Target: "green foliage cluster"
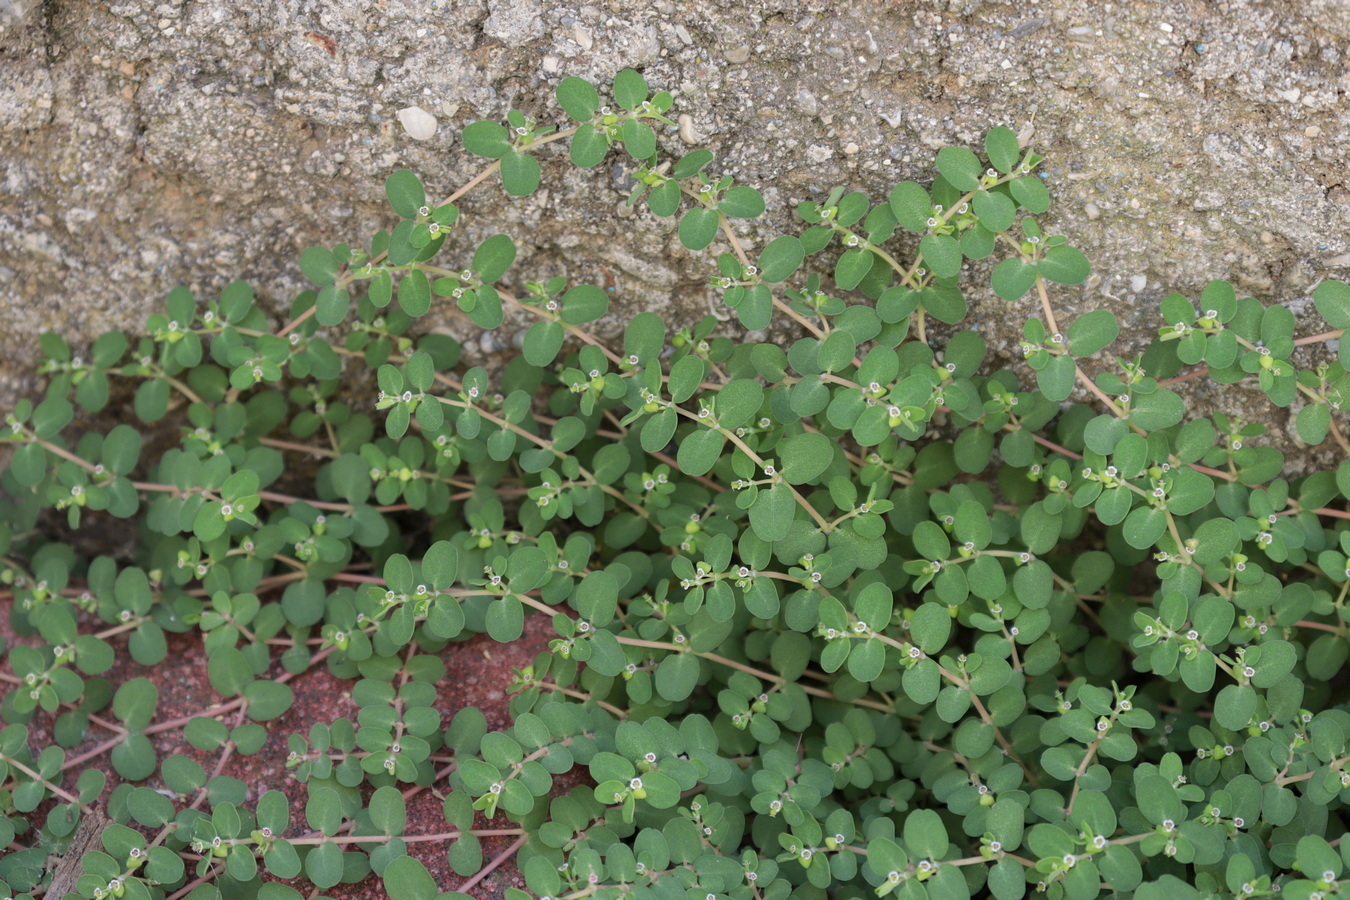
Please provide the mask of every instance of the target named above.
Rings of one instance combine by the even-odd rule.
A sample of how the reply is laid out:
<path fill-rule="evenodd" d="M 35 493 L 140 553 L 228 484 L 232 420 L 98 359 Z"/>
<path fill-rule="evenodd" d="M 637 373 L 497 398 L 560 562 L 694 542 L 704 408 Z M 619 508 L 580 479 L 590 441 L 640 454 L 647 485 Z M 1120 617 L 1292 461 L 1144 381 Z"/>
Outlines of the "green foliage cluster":
<path fill-rule="evenodd" d="M 1342 360 L 1299 370 L 1300 346 L 1338 338 L 1350 322 L 1350 286 L 1327 281 L 1313 295 L 1332 331 L 1298 338 L 1292 313 L 1212 283 L 1195 304 L 1178 294 L 1162 301 L 1158 338 L 1138 357 L 1108 355 L 1120 327 L 1108 309 L 1057 324 L 1050 292 L 1088 278 L 1088 260 L 1038 220 L 1050 205 L 1035 156 L 1005 127 L 989 132 L 982 151 L 942 149 L 931 186 L 902 181 L 883 199 L 838 190 L 796 209 L 805 226 L 748 254 L 732 222 L 764 213 L 762 194 L 716 173 L 707 150 L 665 160 L 659 145 L 673 99 L 625 70 L 608 93 L 567 77 L 556 101 L 577 124 L 557 130 L 518 113 L 465 128 L 463 142 L 516 197 L 539 187 L 538 150 L 562 139 L 583 169 L 623 152 L 635 178 L 630 203 L 671 219 L 689 251 L 726 243 L 709 285 L 746 329 L 796 333 L 789 343 L 734 338 L 712 317 L 678 331 L 649 311 L 631 316 L 619 342 L 587 330 L 613 306 L 601 287 L 511 274 L 517 244 L 502 233 L 466 249 L 455 204 L 433 204 L 412 172 L 395 171 L 386 187 L 398 224 L 363 244 L 310 248 L 299 263 L 312 283 L 278 328 L 241 281 L 204 304 L 178 289 L 139 339 L 109 332 L 82 353 L 45 335 L 46 399 L 17 404 L 0 435 L 11 448 L 0 542 L 12 630 L 0 717 L 0 895 L 39 895 L 84 815 L 111 818 L 74 889 L 79 898 L 297 898 L 377 875 L 392 900 L 448 898 L 409 846 L 431 841 L 472 889 L 488 835 L 511 835 L 530 894 L 551 900 L 756 900 L 1164 897 L 1331 898 L 1345 885 L 1350 716 L 1338 678 L 1347 660 L 1350 465 L 1289 480 L 1261 427 L 1221 411 L 1189 411 L 1171 386 L 1188 377 L 1257 384 L 1277 407 L 1298 403 L 1297 436 L 1346 444 L 1335 419 L 1350 386 Z M 494 732 L 474 707 L 443 721 L 436 703 L 444 653 L 474 633 L 514 642 L 540 616 L 554 631 L 548 650 L 514 676 L 511 728 Z M 292 681 L 321 665 L 347 684 L 358 712 L 289 736 L 285 766 L 306 787 L 303 810 L 219 773 L 231 756 L 263 753 L 271 722 L 292 707 Z M 1021 331 L 1029 374 L 990 368 L 958 282 L 967 260 L 988 261 L 995 293 L 1039 308 Z M 107 680 L 121 654 L 146 667 L 165 659 L 169 634 L 196 635 L 220 706 L 167 721 L 149 679 Z M 451 302 L 483 329 L 528 320 L 521 355 L 494 373 L 464 364 L 456 341 L 414 329 L 415 319 Z M 115 378 L 133 381 L 138 422 L 177 430 L 176 446 L 149 456 L 138 424 L 79 433 L 74 410 L 102 411 Z M 135 558 L 79 557 L 43 513 L 133 527 Z M 409 834 L 405 799 L 429 787 L 444 794 L 445 831 Z M 193 751 L 159 756 L 152 735 L 176 729 Z M 343 378 L 378 391 L 374 408 L 338 393 Z M 121 781 L 110 792 L 95 762 L 105 752 Z M 318 458 L 307 492 L 283 493 Z"/>

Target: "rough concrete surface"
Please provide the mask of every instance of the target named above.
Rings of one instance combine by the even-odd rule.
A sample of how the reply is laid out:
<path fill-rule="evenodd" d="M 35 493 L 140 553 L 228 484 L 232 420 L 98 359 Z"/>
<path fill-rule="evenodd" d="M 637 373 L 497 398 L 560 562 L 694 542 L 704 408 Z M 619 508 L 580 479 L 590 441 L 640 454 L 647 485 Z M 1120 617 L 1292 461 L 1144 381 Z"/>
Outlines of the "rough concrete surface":
<path fill-rule="evenodd" d="M 135 332 L 169 289 L 182 282 L 205 296 L 242 276 L 279 312 L 303 285 L 294 259 L 309 244 L 364 240 L 390 221 L 381 189 L 387 173 L 404 165 L 420 173 L 433 195 L 446 196 L 480 169 L 458 146 L 458 133 L 469 121 L 502 117 L 510 106 L 562 123 L 551 89 L 566 74 L 607 81 L 621 67 L 639 67 L 654 88 L 672 90 L 692 132 L 717 154 L 721 170 L 765 191 L 771 213 L 743 230 L 750 247 L 799 228 L 791 208 L 842 183 L 880 197 L 896 180 L 931 178 L 933 153 L 949 143 L 976 147 L 992 125 L 1010 125 L 1046 155 L 1052 226 L 1089 254 L 1096 272 L 1087 286 L 1056 291 L 1061 319 L 1104 305 L 1115 310 L 1136 349 L 1156 327 L 1156 300 L 1175 290 L 1195 296 L 1209 278 L 1230 278 L 1242 292 L 1289 305 L 1311 329 L 1321 330 L 1308 295 L 1321 278 L 1350 278 L 1350 104 L 1350 0 L 1163 2 L 920 0 L 845 4 L 827 0 L 613 0 L 580 6 L 525 0 L 47 0 L 0 0 L 0 409 L 38 385 L 27 376 L 41 331 L 58 328 L 80 343 L 111 327 Z M 669 221 L 623 210 L 625 172 L 617 154 L 595 171 L 579 171 L 546 151 L 544 190 L 512 204 L 491 184 L 469 194 L 463 248 L 500 229 L 526 243 L 514 271 L 523 276 L 615 277 L 620 320 L 643 308 L 687 324 L 710 309 L 706 284 L 715 256 L 683 251 Z M 1029 298 L 1010 313 L 988 289 L 988 265 L 967 265 L 974 322 L 997 353 L 1012 359 Z M 1254 391 L 1206 388 L 1202 380 L 1185 384 L 1196 405 L 1258 415 L 1283 432 L 1289 420 Z M 411 140 L 398 112 L 416 105 L 436 121 L 429 140 Z M 445 315 L 435 322 L 474 342 L 466 323 Z M 689 149 L 678 132 L 661 137 L 674 154 Z M 481 349 L 511 340 L 511 323 Z"/>

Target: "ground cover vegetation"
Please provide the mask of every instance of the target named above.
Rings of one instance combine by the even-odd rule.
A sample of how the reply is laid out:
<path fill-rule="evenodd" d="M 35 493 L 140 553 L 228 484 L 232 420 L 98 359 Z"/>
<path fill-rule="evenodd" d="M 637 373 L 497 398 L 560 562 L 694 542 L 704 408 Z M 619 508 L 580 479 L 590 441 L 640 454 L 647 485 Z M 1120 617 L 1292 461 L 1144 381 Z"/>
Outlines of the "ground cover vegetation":
<path fill-rule="evenodd" d="M 662 151 L 673 99 L 627 70 L 601 89 L 574 77 L 557 85 L 562 128 L 516 112 L 463 130 L 464 149 L 486 160 L 483 174 L 446 201 L 432 201 L 414 172 L 397 170 L 385 184 L 397 225 L 362 242 L 309 248 L 298 263 L 312 285 L 274 322 L 242 281 L 205 300 L 177 289 L 138 337 L 108 332 L 87 348 L 45 335 L 46 397 L 17 404 L 0 430 L 13 455 L 0 480 L 0 574 L 10 609 L 0 719 L 0 896 L 289 900 L 366 882 L 396 900 L 467 897 L 487 867 L 481 839 L 506 835 L 530 895 L 551 900 L 756 900 L 1164 897 L 1331 898 L 1345 885 L 1350 714 L 1345 711 L 1350 465 L 1293 478 L 1260 427 L 1222 409 L 1190 411 L 1172 387 L 1186 379 L 1257 383 L 1275 407 L 1295 407 L 1298 439 L 1348 448 L 1338 420 L 1350 383 L 1329 347 L 1350 324 L 1350 286 L 1327 280 L 1312 295 L 1323 326 L 1220 283 L 1160 302 L 1156 340 L 1140 355 L 1114 356 L 1119 323 L 1107 308 L 1059 322 L 1055 293 L 1089 278 L 1089 260 L 1043 224 L 1051 202 L 1036 155 L 1000 126 L 977 148 L 941 149 L 931 183 L 900 182 L 883 198 L 839 190 L 796 207 L 803 227 L 750 251 L 735 224 L 766 212 L 761 193 L 718 173 L 712 153 Z M 682 247 L 708 256 L 710 288 L 730 312 L 682 329 L 573 278 L 514 272 L 517 242 L 505 233 L 469 243 L 457 199 L 473 187 L 527 197 L 560 147 L 582 169 L 619 157 L 632 171 L 631 205 L 677 222 Z M 513 643 L 540 616 L 554 632 L 546 651 L 513 675 L 510 728 L 494 730 L 473 706 L 443 717 L 445 659 L 471 634 Z M 164 718 L 152 679 L 111 677 L 120 665 L 158 666 L 181 634 L 194 639 L 218 701 L 194 715 Z M 1020 313 L 1025 369 L 991 367 L 957 281 L 970 266 L 989 271 L 997 301 Z M 292 707 L 292 683 L 321 668 L 345 683 L 358 715 L 316 720 L 278 746 L 271 724 Z M 528 320 L 519 356 L 491 367 L 417 319 L 449 303 L 484 330 Z M 280 752 L 305 801 L 220 774 L 229 758 Z M 132 556 L 79 555 L 61 531 L 96 520 L 135 531 Z M 76 413 L 101 413 L 122 384 L 134 385 L 134 423 L 82 431 Z M 443 797 L 443 828 L 410 830 L 406 802 L 425 790 Z M 616 311 L 628 316 L 621 340 L 601 340 L 592 324 Z M 438 884 L 423 860 L 431 847 L 463 880 Z M 151 736 L 181 731 L 184 752 L 159 753 Z M 57 859 L 74 854 L 83 869 L 63 883 Z"/>

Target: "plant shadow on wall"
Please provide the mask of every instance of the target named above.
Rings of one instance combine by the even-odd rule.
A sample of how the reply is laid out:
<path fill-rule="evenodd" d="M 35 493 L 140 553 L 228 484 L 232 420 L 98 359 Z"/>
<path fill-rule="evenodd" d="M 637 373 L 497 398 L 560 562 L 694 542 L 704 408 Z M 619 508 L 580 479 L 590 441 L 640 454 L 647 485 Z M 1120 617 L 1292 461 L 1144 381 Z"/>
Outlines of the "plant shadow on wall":
<path fill-rule="evenodd" d="M 575 124 L 559 131 L 517 114 L 464 129 L 465 149 L 493 162 L 451 200 L 434 205 L 408 170 L 386 181 L 398 225 L 362 246 L 311 247 L 299 263 L 311 282 L 281 327 L 267 319 L 242 281 L 204 304 L 178 289 L 137 339 L 111 332 L 79 352 L 45 335 L 46 399 L 16 407 L 0 436 L 12 445 L 0 541 L 11 628 L 0 734 L 0 895 L 299 899 L 331 892 L 424 900 L 484 890 L 483 876 L 512 856 L 525 886 L 506 897 L 684 900 L 1024 897 L 1330 897 L 1343 885 L 1350 723 L 1336 679 L 1346 660 L 1350 465 L 1288 481 L 1260 426 L 1221 413 L 1191 416 L 1171 386 L 1184 379 L 1257 383 L 1279 408 L 1299 403 L 1298 437 L 1348 448 L 1336 417 L 1350 384 L 1339 361 L 1308 366 L 1304 350 L 1350 328 L 1350 286 L 1326 281 L 1313 296 L 1331 330 L 1300 337 L 1293 314 L 1213 282 L 1198 300 L 1167 297 L 1151 347 L 1089 378 L 1079 362 L 1110 349 L 1119 327 L 1107 309 L 1057 323 L 1052 294 L 1089 276 L 1086 258 L 1038 223 L 1050 205 L 1035 156 L 1005 127 L 989 131 L 982 151 L 942 149 L 932 186 L 901 182 L 880 202 L 841 190 L 796 209 L 807 226 L 748 255 L 730 221 L 763 214 L 761 194 L 714 173 L 707 150 L 667 161 L 657 145 L 672 99 L 629 70 L 615 77 L 609 106 L 588 82 L 563 79 L 556 99 Z M 747 330 L 786 322 L 799 336 L 787 347 L 720 336 L 713 317 L 671 334 L 659 316 L 638 312 L 613 346 L 587 331 L 610 307 L 606 291 L 560 278 L 503 288 L 517 245 L 499 233 L 452 262 L 461 193 L 493 175 L 516 197 L 540 185 L 537 151 L 566 139 L 572 162 L 589 169 L 617 150 L 637 160 L 633 203 L 678 221 L 678 239 L 692 252 L 725 241 L 711 285 Z M 963 322 L 962 264 L 995 256 L 993 291 L 1039 310 L 1021 332 L 1030 377 L 984 367 L 984 340 L 960 329 L 936 352 L 928 331 Z M 529 316 L 522 354 L 492 378 L 445 335 L 409 335 L 416 318 L 449 301 L 485 330 Z M 133 382 L 138 420 L 178 432 L 177 446 L 149 459 L 136 426 L 75 434 L 74 409 L 102 410 L 113 379 Z M 135 559 L 85 558 L 37 523 L 46 511 L 135 527 Z M 489 723 L 490 697 L 474 681 L 494 652 L 514 673 L 487 687 L 510 694 L 509 718 Z M 351 408 L 336 387 L 367 369 L 382 422 Z M 323 459 L 302 497 L 274 489 L 314 457 Z M 834 252 L 830 289 L 809 260 Z M 149 679 L 190 665 L 197 678 Z M 1078 384 L 1090 402 L 1064 405 Z"/>

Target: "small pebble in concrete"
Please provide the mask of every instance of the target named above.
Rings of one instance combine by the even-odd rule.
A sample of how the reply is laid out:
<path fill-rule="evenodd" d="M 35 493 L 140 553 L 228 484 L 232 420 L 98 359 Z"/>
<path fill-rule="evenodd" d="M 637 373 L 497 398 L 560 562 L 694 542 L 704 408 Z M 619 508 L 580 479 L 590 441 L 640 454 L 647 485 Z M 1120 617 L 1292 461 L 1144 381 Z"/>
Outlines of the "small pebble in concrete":
<path fill-rule="evenodd" d="M 437 122 L 434 116 L 417 106 L 412 106 L 398 110 L 398 116 L 400 121 L 409 137 L 418 141 L 425 141 L 430 139 L 435 133 L 437 129 Z"/>

